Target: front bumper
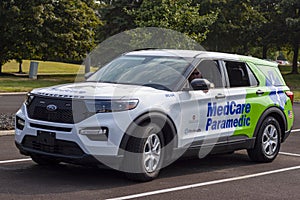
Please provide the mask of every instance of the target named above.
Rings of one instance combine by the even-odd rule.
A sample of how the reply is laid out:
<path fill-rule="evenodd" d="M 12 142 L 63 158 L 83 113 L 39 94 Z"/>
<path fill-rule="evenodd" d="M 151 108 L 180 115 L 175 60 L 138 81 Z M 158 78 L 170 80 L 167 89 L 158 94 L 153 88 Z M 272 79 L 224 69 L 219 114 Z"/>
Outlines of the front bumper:
<path fill-rule="evenodd" d="M 37 155 L 42 156 L 63 162 L 68 163 L 80 165 L 93 166 L 100 166 L 98 165 L 104 166 L 115 169 L 120 169 L 122 165 L 123 161 L 123 156 L 95 156 L 83 153 L 80 155 L 66 155 L 54 153 L 51 153 L 26 147 L 22 144 L 15 142 L 16 147 L 18 148 L 21 154 L 28 156 Z"/>
<path fill-rule="evenodd" d="M 28 155 L 36 154 L 53 157 L 63 162 L 84 164 L 85 163 L 97 163 L 95 164 L 103 163 L 110 166 L 113 163 L 120 163 L 123 157 L 123 151 L 120 151 L 120 145 L 127 128 L 131 122 L 130 117 L 128 117 L 128 112 L 96 114 L 76 124 L 67 124 L 50 122 L 31 119 L 27 116 L 26 106 L 23 105 L 16 115 L 18 117 L 25 121 L 21 131 L 16 125 L 15 134 L 15 141 L 17 146 L 23 154 Z M 98 140 L 95 138 L 80 134 L 80 130 L 92 127 L 107 127 L 109 131 L 108 137 L 104 140 Z M 38 137 L 40 133 L 54 133 L 54 140 L 48 144 L 40 141 L 49 138 Z"/>

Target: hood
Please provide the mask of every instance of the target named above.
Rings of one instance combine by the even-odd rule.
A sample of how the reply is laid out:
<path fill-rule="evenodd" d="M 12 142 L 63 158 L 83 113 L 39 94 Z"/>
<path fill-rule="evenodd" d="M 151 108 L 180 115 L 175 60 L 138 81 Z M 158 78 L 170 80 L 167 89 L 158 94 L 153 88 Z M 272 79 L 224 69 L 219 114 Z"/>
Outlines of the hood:
<path fill-rule="evenodd" d="M 45 88 L 34 89 L 31 93 L 39 95 L 53 97 L 68 98 L 91 99 L 99 98 L 104 99 L 116 99 L 129 98 L 138 97 L 142 95 L 147 95 L 155 93 L 165 93 L 166 91 L 154 89 L 154 88 L 142 86 L 133 85 L 117 84 L 108 83 L 86 82 L 82 82 L 80 83 L 76 83 L 68 84 L 53 86 Z"/>

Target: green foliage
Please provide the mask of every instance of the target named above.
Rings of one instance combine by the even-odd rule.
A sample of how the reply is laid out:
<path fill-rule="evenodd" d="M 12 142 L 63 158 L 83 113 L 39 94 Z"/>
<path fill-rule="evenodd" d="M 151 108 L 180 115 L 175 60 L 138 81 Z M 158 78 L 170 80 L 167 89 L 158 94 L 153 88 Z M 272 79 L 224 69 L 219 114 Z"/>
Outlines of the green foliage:
<path fill-rule="evenodd" d="M 68 1 L 70 0 L 51 1 L 47 4 L 43 4 L 43 16 L 41 16 L 44 21 L 41 32 L 42 39 L 40 38 L 41 43 L 36 52 L 42 56 L 43 60 L 70 61 L 79 61 L 83 59 L 88 51 L 89 52 L 94 45 L 94 29 L 100 23 L 93 9 L 87 6 L 87 4 L 80 0 L 76 0 Z"/>
<path fill-rule="evenodd" d="M 298 73 L 297 68 L 297 61 L 299 52 L 300 24 L 300 0 L 250 0 L 224 0 L 220 1 L 206 0 L 202 1 L 199 0 L 202 6 L 201 12 L 204 13 L 213 10 L 221 10 L 217 21 L 212 27 L 207 39 L 203 44 L 212 50 L 219 51 L 234 52 L 244 54 L 249 54 L 260 57 L 267 58 L 268 50 L 277 51 L 287 47 L 293 52 L 293 73 Z"/>
<path fill-rule="evenodd" d="M 129 15 L 126 11 L 140 6 L 140 1 L 138 0 L 103 0 L 100 4 L 98 10 L 100 17 L 104 24 L 103 26 L 99 26 L 97 30 L 97 33 L 96 38 L 100 43 L 109 37 L 122 32 L 125 31 L 132 29 L 136 27 L 133 17 Z"/>
<path fill-rule="evenodd" d="M 5 0 L 0 2 L 0 29 L 1 33 L 0 56 L 0 67 L 6 62 L 11 59 L 15 59 L 20 62 L 23 59 L 33 59 L 75 61 L 79 62 L 83 59 L 88 51 L 95 46 L 94 41 L 95 29 L 100 22 L 98 17 L 92 7 L 88 6 L 94 6 L 93 1 L 89 0 L 30 0 L 26 1 L 20 0 Z"/>
<path fill-rule="evenodd" d="M 171 29 L 183 33 L 187 35 L 196 41 L 201 42 L 206 39 L 206 36 L 209 31 L 209 27 L 214 23 L 217 18 L 217 12 L 210 12 L 203 15 L 199 15 L 200 5 L 198 4 L 193 4 L 192 0 L 144 0 L 140 7 L 132 10 L 128 10 L 129 14 L 135 18 L 135 24 L 139 27 L 157 27 Z"/>
<path fill-rule="evenodd" d="M 39 75 L 37 80 L 32 80 L 25 77 L 5 76 L 1 76 L 0 83 L 0 92 L 26 92 L 30 91 L 35 88 L 53 86 L 53 85 L 69 83 L 75 82 L 74 81 L 76 77 L 75 75 Z"/>
<path fill-rule="evenodd" d="M 244 54 L 249 54 L 249 49 L 254 43 L 257 39 L 257 32 L 267 20 L 255 7 L 250 1 L 246 0 L 229 0 L 217 1 L 205 0 L 203 1 L 199 1 L 202 6 L 201 13 L 205 13 L 212 10 L 219 11 L 219 16 L 217 20 L 213 25 L 207 39 L 204 44 L 208 49 L 218 51 L 232 52 Z"/>
<path fill-rule="evenodd" d="M 0 1 L 0 32 L 1 30 L 0 39 L 0 74 L 1 72 L 1 66 L 11 58 L 11 52 L 13 49 L 11 45 L 11 41 L 13 40 L 13 36 L 14 32 L 13 31 L 13 27 L 11 23 L 14 18 L 17 8 L 14 6 L 13 1 L 9 0 L 4 0 Z"/>
<path fill-rule="evenodd" d="M 281 16 L 284 21 L 283 25 L 285 29 L 285 33 L 284 34 L 285 38 L 285 42 L 292 47 L 294 53 L 293 60 L 293 64 L 292 73 L 296 74 L 298 73 L 298 69 L 297 64 L 299 52 L 300 36 L 300 1 L 298 0 L 282 0 L 280 4 L 280 6 Z"/>
<path fill-rule="evenodd" d="M 49 61 L 45 62 L 40 61 L 36 61 L 34 62 L 39 62 L 38 69 L 38 74 L 74 74 L 74 75 L 83 73 L 84 69 L 84 66 L 76 64 L 65 63 L 57 62 L 53 62 Z M 8 73 L 16 73 L 18 70 L 18 63 L 14 61 L 10 61 L 3 65 L 3 72 Z M 28 76 L 30 67 L 30 60 L 23 60 L 23 71 L 28 74 L 27 75 L 23 74 L 24 76 Z"/>
<path fill-rule="evenodd" d="M 31 59 L 32 57 L 36 57 L 36 49 L 39 45 L 39 40 L 41 37 L 40 31 L 42 28 L 44 20 L 41 17 L 42 13 L 42 7 L 38 1 L 29 1 L 15 0 L 14 3 L 15 10 L 14 17 L 10 23 L 13 23 L 12 29 L 14 34 L 13 39 L 10 44 L 13 48 L 12 52 L 13 54 L 12 58 L 13 58 L 19 62 L 22 62 L 22 59 L 26 58 L 27 59 Z"/>
<path fill-rule="evenodd" d="M 182 45 L 183 41 L 191 42 L 185 39 L 181 40 L 181 36 L 167 31 L 160 33 L 141 31 L 125 32 L 134 28 L 157 27 L 180 32 L 200 43 L 209 50 L 246 54 L 266 58 L 270 55 L 275 56 L 271 52 L 284 51 L 293 58 L 293 73 L 298 73 L 296 63 L 299 58 L 300 28 L 300 0 L 142 0 L 104 0 L 100 1 L 84 0 L 0 0 L 0 74 L 1 66 L 9 60 L 14 59 L 20 62 L 24 59 L 37 59 L 76 62 L 80 62 L 95 45 L 96 41 L 101 42 L 114 35 L 125 31 L 123 41 L 117 41 L 113 43 L 118 49 L 135 49 L 132 47 L 159 47 L 162 43 L 164 47 L 173 48 L 178 40 L 182 42 L 174 48 L 191 48 L 191 44 Z M 153 43 L 148 46 L 144 44 Z M 159 33 L 160 37 L 156 38 Z"/>

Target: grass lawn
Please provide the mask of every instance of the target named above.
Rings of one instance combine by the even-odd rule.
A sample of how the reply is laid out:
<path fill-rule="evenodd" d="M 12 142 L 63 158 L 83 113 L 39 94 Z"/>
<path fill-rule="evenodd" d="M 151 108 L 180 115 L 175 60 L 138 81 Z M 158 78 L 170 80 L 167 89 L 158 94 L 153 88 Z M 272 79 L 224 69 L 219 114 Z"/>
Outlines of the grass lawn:
<path fill-rule="evenodd" d="M 295 74 L 290 74 L 291 70 L 291 67 L 289 66 L 280 66 L 280 70 L 283 75 L 284 78 L 287 85 L 290 87 L 291 91 L 293 91 L 294 95 L 294 100 L 298 102 L 300 102 L 300 74 Z M 300 73 L 300 69 L 299 70 L 298 68 L 299 72 Z"/>
<path fill-rule="evenodd" d="M 72 74 L 83 73 L 84 71 L 84 66 L 75 64 L 62 63 L 58 62 L 51 62 L 35 61 L 39 63 L 38 70 L 38 74 Z M 19 68 L 19 64 L 15 61 L 11 61 L 2 66 L 2 72 L 5 73 L 14 73 L 18 72 Z M 22 68 L 24 73 L 29 74 L 30 62 L 29 60 L 25 60 L 24 59 Z"/>
<path fill-rule="evenodd" d="M 51 62 L 35 61 L 39 62 L 38 69 L 38 79 L 36 80 L 29 79 L 28 77 L 30 65 L 30 60 L 24 60 L 22 66 L 24 74 L 18 74 L 19 66 L 17 62 L 13 61 L 6 63 L 2 68 L 3 75 L 0 75 L 0 92 L 27 92 L 35 88 L 44 87 L 61 84 L 70 83 L 75 81 L 79 81 L 83 80 L 84 69 L 85 69 L 83 65 L 55 62 Z M 91 68 L 91 71 L 95 71 L 97 68 Z"/>
<path fill-rule="evenodd" d="M 66 74 L 68 75 L 39 75 L 37 80 L 32 80 L 26 77 L 7 75 L 0 76 L 0 92 L 26 92 L 30 91 L 35 88 L 41 87 L 45 87 L 60 84 L 62 84 L 74 82 L 76 75 L 72 75 Z"/>

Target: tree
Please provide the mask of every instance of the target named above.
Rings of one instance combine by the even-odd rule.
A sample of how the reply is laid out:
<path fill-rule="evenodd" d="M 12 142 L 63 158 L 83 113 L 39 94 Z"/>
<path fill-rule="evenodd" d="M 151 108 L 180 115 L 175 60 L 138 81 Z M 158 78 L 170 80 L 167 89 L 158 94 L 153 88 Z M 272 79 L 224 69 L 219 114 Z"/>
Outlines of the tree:
<path fill-rule="evenodd" d="M 86 3 L 80 0 L 62 0 L 58 1 L 54 0 L 48 0 L 47 4 L 43 3 L 43 14 L 41 17 L 44 22 L 40 31 L 39 39 L 40 43 L 36 51 L 36 54 L 41 56 L 43 60 L 68 61 L 70 62 L 81 61 L 91 49 L 95 46 L 94 39 L 96 27 L 100 22 L 93 8 L 88 7 Z"/>
<path fill-rule="evenodd" d="M 294 53 L 293 60 L 292 72 L 290 73 L 297 74 L 298 74 L 298 68 L 297 64 L 299 53 L 300 33 L 300 1 L 298 0 L 282 0 L 281 4 L 280 5 L 281 11 L 281 15 L 284 20 L 285 23 L 283 25 L 285 38 L 287 43 L 292 47 Z"/>
<path fill-rule="evenodd" d="M 201 7 L 201 13 L 204 14 L 212 10 L 219 13 L 217 21 L 212 25 L 206 41 L 205 40 L 204 45 L 209 49 L 217 51 L 231 52 L 245 54 L 249 54 L 250 47 L 252 47 L 257 39 L 257 32 L 266 21 L 265 17 L 251 4 L 251 1 L 245 0 L 222 0 L 224 1 L 199 0 Z"/>
<path fill-rule="evenodd" d="M 200 7 L 199 4 L 194 4 L 192 0 L 144 0 L 139 8 L 128 11 L 129 14 L 134 17 L 136 26 L 141 27 L 157 27 L 171 29 L 185 34 L 189 36 L 198 42 L 201 42 L 206 39 L 206 36 L 209 31 L 209 27 L 214 23 L 217 18 L 217 13 L 213 12 L 202 15 L 199 14 Z"/>
<path fill-rule="evenodd" d="M 262 48 L 262 55 L 261 53 L 262 58 L 266 59 L 267 55 L 268 49 L 273 47 L 275 49 L 283 45 L 284 45 L 284 37 L 282 33 L 282 24 L 283 22 L 279 14 L 279 9 L 281 0 L 265 0 L 263 1 L 257 0 L 252 3 L 255 8 L 256 9 L 262 14 L 265 19 L 265 20 L 260 27 L 256 33 L 258 37 L 256 41 L 255 42 L 255 46 L 261 46 Z"/>
<path fill-rule="evenodd" d="M 36 50 L 40 43 L 40 38 L 42 38 L 41 33 L 43 26 L 44 21 L 41 17 L 43 14 L 43 6 L 40 1 L 30 1 L 14 0 L 14 4 L 16 9 L 15 16 L 12 22 L 13 26 L 14 39 L 11 45 L 13 46 L 13 56 L 12 58 L 16 60 L 19 64 L 19 73 L 22 73 L 22 67 L 23 59 L 30 59 L 34 58 L 36 59 L 41 58 L 36 54 Z"/>
<path fill-rule="evenodd" d="M 12 58 L 12 54 L 13 46 L 12 48 L 13 37 L 14 35 L 12 23 L 11 23 L 14 18 L 14 16 L 16 11 L 16 7 L 14 6 L 14 2 L 11 0 L 3 0 L 1 1 L 0 2 L 0 33 L 1 31 L 0 38 L 0 75 L 2 72 L 2 65 Z"/>
<path fill-rule="evenodd" d="M 82 60 L 86 55 L 95 45 L 95 28 L 99 25 L 100 21 L 93 8 L 88 6 L 94 5 L 91 0 L 39 0 L 31 0 L 27 1 L 19 0 L 5 0 L 0 2 L 0 29 L 1 33 L 0 54 L 0 64 L 2 65 L 9 60 L 14 59 L 21 63 L 23 59 L 37 59 L 61 61 L 78 62 Z"/>
<path fill-rule="evenodd" d="M 100 19 L 104 22 L 103 26 L 99 26 L 97 30 L 97 34 L 96 38 L 100 43 L 109 37 L 122 32 L 125 31 L 135 28 L 134 20 L 133 16 L 129 15 L 127 11 L 140 6 L 141 2 L 140 0 L 104 0 L 100 3 L 98 11 L 100 16 Z"/>

